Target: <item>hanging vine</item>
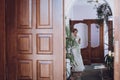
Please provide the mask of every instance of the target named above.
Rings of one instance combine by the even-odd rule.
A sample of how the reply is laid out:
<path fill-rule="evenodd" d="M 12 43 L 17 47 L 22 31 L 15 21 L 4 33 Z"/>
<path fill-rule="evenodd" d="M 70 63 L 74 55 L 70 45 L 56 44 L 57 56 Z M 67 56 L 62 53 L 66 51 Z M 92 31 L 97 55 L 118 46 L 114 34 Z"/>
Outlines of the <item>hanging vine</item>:
<path fill-rule="evenodd" d="M 110 6 L 109 7 L 108 3 L 104 3 L 102 4 L 97 7 L 97 15 L 99 19 L 104 19 L 107 25 L 107 23 L 110 15 L 111 16 L 112 16 L 112 12 Z"/>

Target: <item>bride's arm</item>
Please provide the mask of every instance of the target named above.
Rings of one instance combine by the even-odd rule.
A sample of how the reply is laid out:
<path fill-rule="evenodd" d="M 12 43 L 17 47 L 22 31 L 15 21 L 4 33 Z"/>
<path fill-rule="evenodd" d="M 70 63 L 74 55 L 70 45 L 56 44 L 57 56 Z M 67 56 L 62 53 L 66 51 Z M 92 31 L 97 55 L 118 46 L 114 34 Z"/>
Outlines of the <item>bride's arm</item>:
<path fill-rule="evenodd" d="M 80 44 L 80 39 L 79 37 L 78 43 Z"/>

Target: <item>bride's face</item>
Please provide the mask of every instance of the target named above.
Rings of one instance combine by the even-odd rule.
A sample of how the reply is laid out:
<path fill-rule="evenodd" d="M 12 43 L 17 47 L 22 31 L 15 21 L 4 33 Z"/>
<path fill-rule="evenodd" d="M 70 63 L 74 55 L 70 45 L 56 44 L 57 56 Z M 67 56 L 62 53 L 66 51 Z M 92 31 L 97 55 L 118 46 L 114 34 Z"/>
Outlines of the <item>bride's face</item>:
<path fill-rule="evenodd" d="M 74 33 L 74 36 L 77 36 L 77 31 L 74 31 L 73 35 Z"/>

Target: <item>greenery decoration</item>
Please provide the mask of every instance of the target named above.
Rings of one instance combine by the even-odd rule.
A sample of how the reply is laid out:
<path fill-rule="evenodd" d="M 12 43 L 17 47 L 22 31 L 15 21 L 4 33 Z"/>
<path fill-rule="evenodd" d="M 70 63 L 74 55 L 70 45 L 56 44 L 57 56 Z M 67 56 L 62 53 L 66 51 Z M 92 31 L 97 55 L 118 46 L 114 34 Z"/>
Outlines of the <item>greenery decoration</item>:
<path fill-rule="evenodd" d="M 108 53 L 105 57 L 105 63 L 109 71 L 109 74 L 111 78 L 113 78 L 114 72 L 114 55 L 115 54 L 111 53 L 111 50 L 110 53 Z"/>
<path fill-rule="evenodd" d="M 107 3 L 100 4 L 97 8 L 97 15 L 99 19 L 104 19 L 106 23 L 107 23 L 109 16 L 112 16 L 112 12 L 110 7 L 108 3 L 106 2 Z"/>
<path fill-rule="evenodd" d="M 110 15 L 111 17 L 112 15 L 112 11 L 107 1 L 105 0 L 103 0 L 103 3 L 99 3 L 99 0 L 88 0 L 88 3 L 90 3 L 94 2 L 95 4 L 95 5 L 97 12 L 98 19 L 104 19 L 107 25 L 107 23 Z"/>
<path fill-rule="evenodd" d="M 113 68 L 114 64 L 113 66 L 114 58 L 113 54 L 107 54 L 105 57 L 105 62 L 106 66 L 110 69 Z"/>
<path fill-rule="evenodd" d="M 69 25 L 68 27 L 67 25 L 65 31 L 66 29 L 66 59 L 69 59 L 70 60 L 70 64 L 73 68 L 76 64 L 77 65 L 74 59 L 74 56 L 72 52 L 72 48 L 76 46 L 77 44 L 75 40 L 72 36 L 71 33 Z M 66 76 L 67 74 L 70 75 L 70 73 L 68 69 L 66 68 L 67 73 Z M 69 79 L 70 78 L 66 79 L 69 80 Z"/>
<path fill-rule="evenodd" d="M 68 26 L 66 26 L 66 58 L 71 60 L 70 61 L 70 62 L 73 67 L 74 65 L 75 67 L 76 63 L 74 59 L 74 57 L 72 53 L 72 48 L 75 46 L 77 46 L 77 44 L 75 40 L 71 35 L 71 32 Z"/>

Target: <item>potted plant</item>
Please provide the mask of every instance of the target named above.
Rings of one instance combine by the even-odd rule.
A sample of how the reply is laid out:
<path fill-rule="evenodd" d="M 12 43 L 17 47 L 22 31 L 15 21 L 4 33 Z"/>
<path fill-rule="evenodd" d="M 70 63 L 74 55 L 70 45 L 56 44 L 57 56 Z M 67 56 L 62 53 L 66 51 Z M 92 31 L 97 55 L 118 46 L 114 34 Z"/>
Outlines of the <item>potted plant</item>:
<path fill-rule="evenodd" d="M 114 69 L 114 55 L 113 52 L 112 54 L 110 50 L 109 52 L 105 57 L 105 62 L 106 66 L 108 69 L 110 77 L 112 77 L 113 79 Z"/>
<path fill-rule="evenodd" d="M 66 73 L 67 71 L 67 79 L 71 74 L 71 67 L 75 65 L 76 65 L 73 54 L 72 55 L 72 50 L 73 46 L 77 45 L 76 44 L 75 40 L 72 38 L 70 28 L 69 30 L 69 26 L 66 26 L 66 60 L 67 66 L 66 71 L 67 69 Z"/>

